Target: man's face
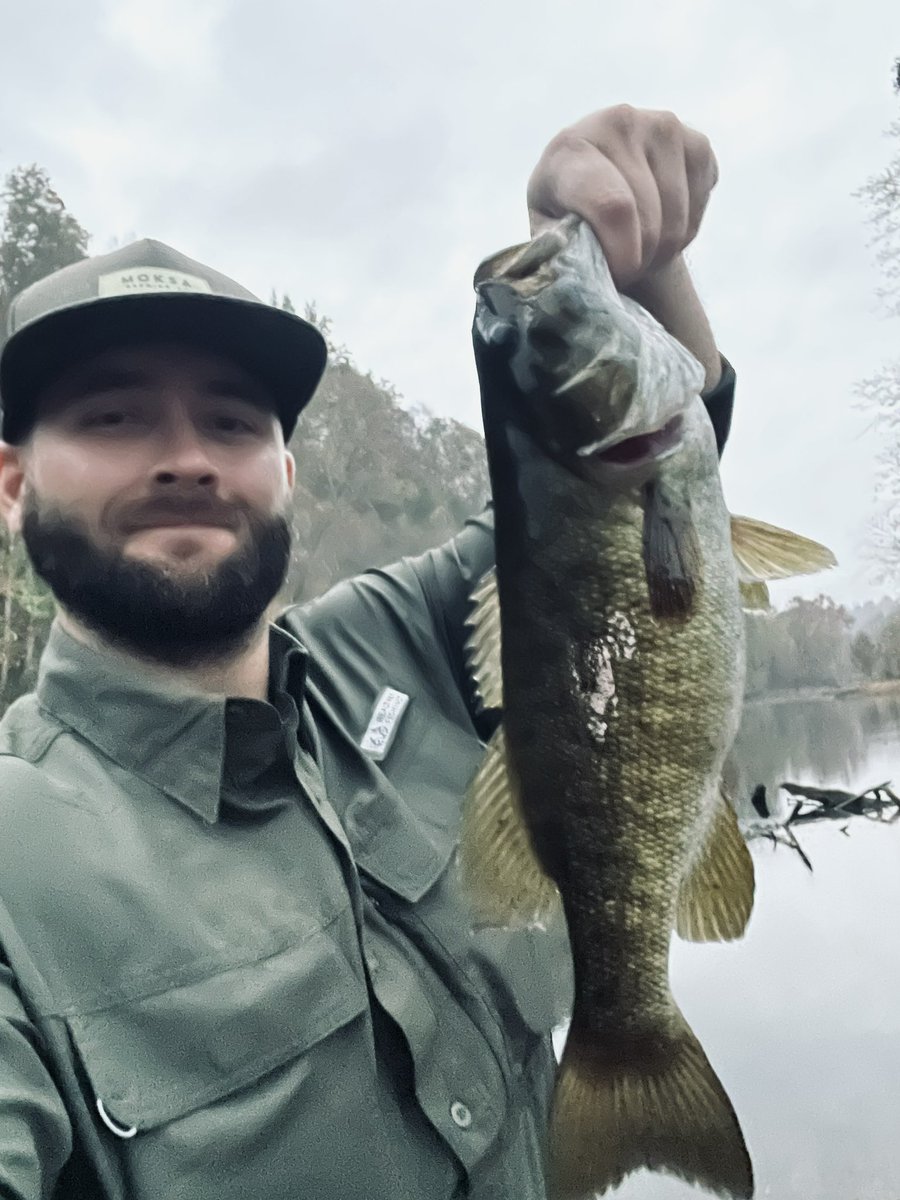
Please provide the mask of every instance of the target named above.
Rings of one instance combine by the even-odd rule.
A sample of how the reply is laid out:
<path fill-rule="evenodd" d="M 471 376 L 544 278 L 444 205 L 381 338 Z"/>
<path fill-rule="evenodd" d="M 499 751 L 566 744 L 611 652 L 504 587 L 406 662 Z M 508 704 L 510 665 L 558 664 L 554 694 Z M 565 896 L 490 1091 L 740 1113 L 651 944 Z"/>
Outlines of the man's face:
<path fill-rule="evenodd" d="M 4 455 L 0 477 L 7 523 L 22 534 L 33 563 L 62 606 L 105 639 L 158 661 L 176 664 L 214 660 L 250 637 L 285 578 L 290 552 L 288 505 L 294 474 L 271 397 L 245 371 L 224 357 L 178 344 L 156 343 L 109 350 L 67 369 L 39 396 L 38 417 L 28 444 Z"/>

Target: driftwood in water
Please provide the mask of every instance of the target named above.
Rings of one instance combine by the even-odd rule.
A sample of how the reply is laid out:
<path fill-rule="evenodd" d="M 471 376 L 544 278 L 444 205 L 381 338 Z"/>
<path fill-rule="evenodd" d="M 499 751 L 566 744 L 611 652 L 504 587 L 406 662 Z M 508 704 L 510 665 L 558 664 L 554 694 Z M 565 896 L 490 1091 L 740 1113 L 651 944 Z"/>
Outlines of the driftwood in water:
<path fill-rule="evenodd" d="M 784 821 L 774 822 L 768 806 L 765 787 L 761 784 L 754 790 L 751 803 L 764 822 L 747 827 L 747 838 L 764 837 L 776 844 L 784 844 L 797 852 L 808 869 L 813 870 L 812 865 L 793 832 L 792 826 L 819 820 L 844 820 L 841 832 L 848 835 L 849 817 L 861 816 L 871 820 L 893 822 L 900 819 L 900 798 L 891 789 L 888 781 L 856 793 L 835 789 L 826 789 L 787 782 L 780 785 L 795 801 L 792 811 Z"/>
<path fill-rule="evenodd" d="M 780 786 L 797 801 L 785 824 L 789 825 L 824 819 L 842 819 L 851 815 L 863 816 L 870 819 L 894 821 L 900 817 L 900 799 L 891 789 L 888 781 L 856 793 L 833 789 L 823 789 L 785 782 Z"/>

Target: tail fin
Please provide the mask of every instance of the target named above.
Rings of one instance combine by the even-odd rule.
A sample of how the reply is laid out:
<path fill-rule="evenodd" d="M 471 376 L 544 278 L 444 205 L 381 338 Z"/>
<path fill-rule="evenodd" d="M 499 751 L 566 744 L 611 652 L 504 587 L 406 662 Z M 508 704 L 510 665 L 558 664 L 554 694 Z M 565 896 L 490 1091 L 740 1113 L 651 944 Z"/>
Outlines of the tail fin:
<path fill-rule="evenodd" d="M 573 1021 L 559 1070 L 550 1129 L 549 1194 L 552 1200 L 585 1200 L 621 1183 L 627 1174 L 641 1168 L 667 1173 L 725 1196 L 749 1198 L 753 1191 L 752 1168 L 739 1123 L 727 1096 L 690 1027 L 676 1008 L 666 1042 L 630 1051 L 627 1042 L 618 1041 L 612 1053 Z"/>

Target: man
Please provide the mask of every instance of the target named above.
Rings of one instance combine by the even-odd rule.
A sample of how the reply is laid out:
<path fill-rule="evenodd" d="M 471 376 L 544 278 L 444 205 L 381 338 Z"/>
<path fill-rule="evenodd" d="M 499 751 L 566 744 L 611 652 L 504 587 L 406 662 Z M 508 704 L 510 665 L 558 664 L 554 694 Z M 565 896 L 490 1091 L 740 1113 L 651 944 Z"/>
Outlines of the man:
<path fill-rule="evenodd" d="M 35 694 L 13 704 L 0 725 L 0 1193 L 2 1198 L 357 1200 L 543 1198 L 542 1138 L 554 1071 L 550 1034 L 570 996 L 569 963 L 561 931 L 475 929 L 453 865 L 460 805 L 489 731 L 474 703 L 461 649 L 469 591 L 493 557 L 489 520 L 479 519 L 442 549 L 341 584 L 318 601 L 268 620 L 289 559 L 287 513 L 296 465 L 284 445 L 325 364 L 321 338 L 302 320 L 259 303 L 234 282 L 158 243 L 143 242 L 60 271 L 15 298 L 1 364 L 0 508 L 59 605 Z M 551 141 L 529 183 L 532 226 L 577 210 L 596 228 L 619 286 L 641 299 L 706 365 L 709 407 L 721 445 L 728 428 L 733 377 L 722 365 L 680 254 L 697 231 L 716 173 L 709 142 L 668 115 L 619 106 L 589 116 Z"/>

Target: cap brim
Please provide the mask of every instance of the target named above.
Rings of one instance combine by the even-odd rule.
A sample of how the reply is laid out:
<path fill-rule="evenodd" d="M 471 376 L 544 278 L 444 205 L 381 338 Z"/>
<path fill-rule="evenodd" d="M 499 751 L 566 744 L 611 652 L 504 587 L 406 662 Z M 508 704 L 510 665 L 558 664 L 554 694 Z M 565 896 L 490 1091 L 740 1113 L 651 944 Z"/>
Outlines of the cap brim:
<path fill-rule="evenodd" d="M 314 394 L 328 360 L 325 340 L 314 326 L 291 313 L 260 302 L 209 294 L 182 294 L 146 293 L 96 299 L 53 312 L 23 327 L 8 340 L 0 359 L 0 395 L 3 411 L 2 438 L 12 444 L 26 435 L 34 417 L 35 401 L 41 389 L 69 365 L 111 347 L 152 338 L 186 342 L 232 359 L 254 376 L 271 392 L 287 440 L 292 434 L 298 415 Z"/>

